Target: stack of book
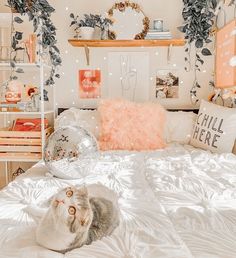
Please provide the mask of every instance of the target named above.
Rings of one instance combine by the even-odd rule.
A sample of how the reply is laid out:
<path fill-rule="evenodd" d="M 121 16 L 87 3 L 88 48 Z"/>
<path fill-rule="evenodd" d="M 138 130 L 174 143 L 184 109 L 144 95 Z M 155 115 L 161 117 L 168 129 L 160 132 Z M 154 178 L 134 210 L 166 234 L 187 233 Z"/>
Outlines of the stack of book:
<path fill-rule="evenodd" d="M 41 119 L 39 118 L 31 118 L 33 119 L 25 118 L 17 118 L 13 123 L 13 127 L 12 125 L 11 131 L 33 131 L 38 132 L 36 131 L 41 131 Z M 49 127 L 49 125 L 48 118 L 47 120 L 45 117 L 44 122 L 45 129 Z"/>
<path fill-rule="evenodd" d="M 28 102 L 22 102 L 14 103 L 4 102 L 0 102 L 0 112 L 18 112 L 25 111 L 26 106 Z"/>
<path fill-rule="evenodd" d="M 149 30 L 147 34 L 145 39 L 155 40 L 162 39 L 172 39 L 172 35 L 170 31 L 169 30 L 165 31 L 151 30 Z"/>

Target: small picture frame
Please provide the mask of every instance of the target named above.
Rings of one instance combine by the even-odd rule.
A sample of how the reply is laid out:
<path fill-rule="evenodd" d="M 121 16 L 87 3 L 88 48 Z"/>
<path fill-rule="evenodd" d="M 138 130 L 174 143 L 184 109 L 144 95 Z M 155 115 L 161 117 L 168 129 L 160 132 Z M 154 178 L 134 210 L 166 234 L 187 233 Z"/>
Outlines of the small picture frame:
<path fill-rule="evenodd" d="M 101 98 L 101 70 L 97 70 L 79 70 L 79 97 L 82 99 L 90 99 Z"/>
<path fill-rule="evenodd" d="M 164 69 L 162 70 L 158 70 L 156 75 L 155 88 L 155 99 L 173 99 L 179 98 L 179 86 L 180 82 L 179 77 L 177 70 Z"/>

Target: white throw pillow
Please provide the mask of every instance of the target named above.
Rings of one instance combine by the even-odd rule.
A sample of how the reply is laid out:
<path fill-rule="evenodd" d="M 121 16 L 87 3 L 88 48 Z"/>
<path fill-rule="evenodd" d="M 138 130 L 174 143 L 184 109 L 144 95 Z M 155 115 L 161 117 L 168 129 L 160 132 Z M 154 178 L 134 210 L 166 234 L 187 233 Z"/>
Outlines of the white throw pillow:
<path fill-rule="evenodd" d="M 84 128 L 90 132 L 98 139 L 99 135 L 99 115 L 97 110 L 85 110 L 74 108 L 70 108 L 62 113 L 58 116 L 55 122 L 55 129 L 57 129 L 64 126 L 80 126 Z"/>
<path fill-rule="evenodd" d="M 189 144 L 190 142 L 191 137 L 193 129 L 197 116 L 195 113 L 191 112 L 184 112 L 181 111 L 177 112 L 167 112 L 166 119 L 165 134 L 165 138 L 167 143 L 176 142 L 182 144 Z"/>
<path fill-rule="evenodd" d="M 217 153 L 231 153 L 233 148 L 236 137 L 236 109 L 232 109 L 216 105 L 202 100 L 199 112 L 194 128 L 191 139 L 191 145 L 207 150 Z"/>

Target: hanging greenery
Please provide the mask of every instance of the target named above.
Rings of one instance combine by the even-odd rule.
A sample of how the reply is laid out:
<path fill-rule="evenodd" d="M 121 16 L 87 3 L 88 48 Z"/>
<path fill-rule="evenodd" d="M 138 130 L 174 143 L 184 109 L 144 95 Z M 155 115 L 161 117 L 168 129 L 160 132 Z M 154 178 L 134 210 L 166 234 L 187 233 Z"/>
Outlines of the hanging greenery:
<path fill-rule="evenodd" d="M 36 33 L 38 40 L 39 45 L 41 46 L 42 51 L 38 53 L 41 57 L 46 53 L 50 54 L 49 55 L 52 68 L 50 75 L 45 84 L 48 86 L 55 84 L 55 77 L 60 79 L 60 75 L 57 72 L 57 67 L 61 65 L 62 61 L 60 56 L 60 52 L 57 46 L 56 33 L 56 28 L 51 19 L 51 15 L 55 10 L 48 2 L 47 0 L 8 0 L 8 5 L 12 11 L 20 14 L 21 15 L 28 15 L 30 21 L 32 21 L 34 29 L 34 33 Z M 19 44 L 23 37 L 23 32 L 15 31 L 14 27 L 14 23 L 20 24 L 24 22 L 21 17 L 15 17 L 12 22 L 12 49 L 15 54 L 20 49 Z M 24 71 L 19 68 L 15 70 L 15 61 L 16 55 L 14 56 L 11 55 L 11 66 L 14 71 L 20 73 Z M 11 79 L 15 79 L 14 75 Z"/>
<path fill-rule="evenodd" d="M 196 104 L 199 100 L 197 96 L 197 89 L 202 87 L 199 83 L 197 73 L 201 71 L 200 67 L 204 64 L 204 57 L 213 55 L 206 45 L 212 42 L 212 37 L 214 33 L 215 16 L 215 12 L 218 2 L 217 0 L 183 0 L 184 4 L 184 8 L 182 13 L 184 21 L 184 23 L 180 28 L 179 26 L 180 31 L 184 33 L 187 43 L 185 51 L 188 57 L 185 57 L 185 61 L 189 67 L 185 66 L 185 70 L 188 71 L 191 69 L 191 46 L 193 45 L 196 51 L 195 56 L 194 67 L 193 67 L 195 75 L 193 86 L 190 92 L 192 102 Z"/>

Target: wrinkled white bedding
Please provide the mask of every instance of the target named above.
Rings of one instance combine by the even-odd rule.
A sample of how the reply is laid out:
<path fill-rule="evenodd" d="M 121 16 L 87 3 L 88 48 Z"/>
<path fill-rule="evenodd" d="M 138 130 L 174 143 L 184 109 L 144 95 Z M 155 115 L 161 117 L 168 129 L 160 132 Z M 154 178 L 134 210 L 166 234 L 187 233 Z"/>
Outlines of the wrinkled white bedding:
<path fill-rule="evenodd" d="M 37 165 L 0 192 L 0 258 L 10 258 L 14 257 L 27 258 L 58 258 L 62 257 L 71 258 L 169 258 L 236 258 L 236 156 L 230 154 L 218 155 L 195 149 L 188 146 L 176 146 L 172 145 L 164 150 L 152 152 L 135 153 L 129 152 L 114 152 L 104 153 L 94 161 L 89 172 L 78 180 L 68 181 L 46 176 L 47 170 L 42 164 Z M 29 207 L 33 205 L 39 207 L 43 207 L 45 203 L 58 189 L 71 184 L 95 184 L 99 182 L 118 193 L 121 212 L 121 224 L 112 236 L 75 250 L 64 255 L 44 249 L 35 243 L 35 230 L 38 220 L 37 216 L 29 213 Z"/>

